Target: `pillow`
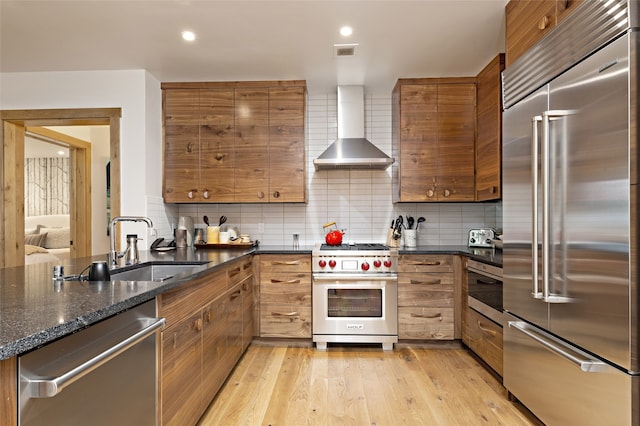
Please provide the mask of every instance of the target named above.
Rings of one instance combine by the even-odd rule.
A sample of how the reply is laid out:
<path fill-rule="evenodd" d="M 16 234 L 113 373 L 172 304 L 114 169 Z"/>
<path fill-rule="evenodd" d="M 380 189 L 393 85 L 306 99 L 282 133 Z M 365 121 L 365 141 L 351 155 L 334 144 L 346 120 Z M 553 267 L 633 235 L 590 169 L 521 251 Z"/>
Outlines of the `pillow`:
<path fill-rule="evenodd" d="M 25 247 L 25 255 L 30 255 L 36 253 L 48 253 L 48 252 L 45 248 L 38 246 L 30 245 L 26 244 Z"/>
<path fill-rule="evenodd" d="M 66 248 L 70 246 L 70 228 L 40 228 L 40 233 L 46 233 L 47 235 L 44 246 L 43 247 L 50 249 Z"/>
<path fill-rule="evenodd" d="M 33 234 L 25 235 L 25 245 L 28 245 L 44 247 L 47 237 L 47 233 L 42 233 L 38 234 Z"/>
<path fill-rule="evenodd" d="M 35 234 L 39 233 L 39 227 L 35 227 L 37 228 L 33 228 L 25 229 L 25 235 L 31 234 Z"/>

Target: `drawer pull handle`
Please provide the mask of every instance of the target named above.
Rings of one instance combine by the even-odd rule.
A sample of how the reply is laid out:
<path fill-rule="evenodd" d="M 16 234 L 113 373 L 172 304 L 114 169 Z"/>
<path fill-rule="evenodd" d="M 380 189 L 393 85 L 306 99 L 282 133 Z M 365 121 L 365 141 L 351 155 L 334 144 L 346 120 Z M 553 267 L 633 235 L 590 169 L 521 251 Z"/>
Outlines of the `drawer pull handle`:
<path fill-rule="evenodd" d="M 439 279 L 431 281 L 424 281 L 412 280 L 411 279 L 410 284 L 414 285 L 437 285 L 442 283 L 443 282 Z"/>
<path fill-rule="evenodd" d="M 238 268 L 234 268 L 234 269 L 229 271 L 229 273 L 230 277 L 234 277 L 241 272 L 241 268 L 239 266 Z"/>
<path fill-rule="evenodd" d="M 194 329 L 199 332 L 202 330 L 203 322 L 201 318 L 198 318 L 194 323 Z"/>
<path fill-rule="evenodd" d="M 237 298 L 241 295 L 241 290 L 238 290 L 236 291 L 230 295 L 230 300 L 233 300 Z"/>
<path fill-rule="evenodd" d="M 441 265 L 441 262 L 439 261 L 429 261 L 427 262 L 418 262 L 414 263 L 414 265 L 419 266 L 437 266 Z"/>
<path fill-rule="evenodd" d="M 271 283 L 278 283 L 295 284 L 299 284 L 300 282 L 300 280 L 298 279 L 286 280 L 287 281 L 283 280 L 271 279 Z"/>
<path fill-rule="evenodd" d="M 443 321 L 443 317 L 441 313 L 433 314 L 435 315 L 430 315 L 416 314 L 412 313 L 411 316 L 412 317 L 417 318 L 436 319 L 436 317 L 439 321 Z"/>
<path fill-rule="evenodd" d="M 487 328 L 484 326 L 483 326 L 481 321 L 479 320 L 477 320 L 477 325 L 480 330 L 484 333 L 488 334 L 492 336 L 496 336 L 497 334 L 498 333 L 494 330 Z"/>
<path fill-rule="evenodd" d="M 538 24 L 538 28 L 541 30 L 545 30 L 549 25 L 549 16 L 545 16 L 541 18 Z"/>
<path fill-rule="evenodd" d="M 286 313 L 272 312 L 271 315 L 274 316 L 283 316 L 290 317 L 299 316 L 299 313 L 295 311 L 293 312 Z"/>
<path fill-rule="evenodd" d="M 298 261 L 274 261 L 273 260 L 272 265 L 300 265 L 300 262 Z"/>

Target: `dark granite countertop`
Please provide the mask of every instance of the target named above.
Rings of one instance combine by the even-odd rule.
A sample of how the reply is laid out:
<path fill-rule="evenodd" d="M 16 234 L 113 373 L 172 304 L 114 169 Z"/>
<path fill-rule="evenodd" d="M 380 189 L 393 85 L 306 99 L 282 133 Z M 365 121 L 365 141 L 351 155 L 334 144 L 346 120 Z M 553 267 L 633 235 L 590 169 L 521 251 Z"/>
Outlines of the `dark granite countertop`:
<path fill-rule="evenodd" d="M 302 246 L 296 250 L 290 246 L 273 245 L 247 249 L 216 250 L 184 249 L 161 253 L 140 251 L 140 263 L 153 262 L 157 263 L 168 262 L 206 262 L 207 266 L 205 270 L 185 279 L 172 282 L 122 281 L 103 282 L 67 281 L 56 283 L 52 280 L 52 264 L 39 264 L 22 267 L 0 269 L 0 360 L 21 354 L 144 302 L 189 280 L 208 273 L 230 261 L 249 254 L 310 254 L 314 246 Z M 502 252 L 489 249 L 475 249 L 464 246 L 421 246 L 414 248 L 399 248 L 399 254 L 460 254 L 498 266 L 502 266 Z M 65 262 L 65 275 L 77 275 L 94 260 L 107 260 L 107 254 Z"/>
<path fill-rule="evenodd" d="M 140 251 L 140 263 L 151 262 L 206 262 L 207 266 L 205 270 L 185 279 L 172 282 L 121 281 L 101 282 L 74 281 L 54 282 L 52 278 L 52 264 L 48 263 L 0 269 L 0 359 L 5 359 L 26 352 L 127 309 L 152 299 L 159 294 L 180 285 L 185 281 L 208 273 L 230 261 L 254 252 L 254 250 L 233 249 L 229 250 L 196 250 L 187 248 L 163 253 Z M 70 260 L 64 263 L 65 275 L 77 275 L 94 260 L 107 260 L 107 255 Z"/>

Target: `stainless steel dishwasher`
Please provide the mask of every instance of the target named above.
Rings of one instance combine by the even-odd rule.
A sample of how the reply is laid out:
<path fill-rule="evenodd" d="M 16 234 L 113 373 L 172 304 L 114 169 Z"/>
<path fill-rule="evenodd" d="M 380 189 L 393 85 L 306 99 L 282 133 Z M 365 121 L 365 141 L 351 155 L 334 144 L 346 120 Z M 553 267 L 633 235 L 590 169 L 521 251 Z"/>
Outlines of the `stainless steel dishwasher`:
<path fill-rule="evenodd" d="M 20 388 L 19 393 L 19 425 L 156 425 L 158 421 L 158 386 L 157 382 L 159 333 L 164 325 L 164 318 L 156 318 L 155 300 L 152 300 L 19 357 Z"/>

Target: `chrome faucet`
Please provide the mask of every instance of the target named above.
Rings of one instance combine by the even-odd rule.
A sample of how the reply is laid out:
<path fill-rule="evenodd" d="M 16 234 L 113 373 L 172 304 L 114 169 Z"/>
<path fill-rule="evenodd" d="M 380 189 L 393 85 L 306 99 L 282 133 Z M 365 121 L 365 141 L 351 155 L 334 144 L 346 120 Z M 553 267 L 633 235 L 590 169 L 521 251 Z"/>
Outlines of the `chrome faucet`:
<path fill-rule="evenodd" d="M 117 266 L 117 259 L 124 256 L 125 252 L 118 252 L 116 246 L 116 224 L 119 222 L 144 222 L 147 224 L 148 228 L 152 229 L 153 225 L 152 221 L 148 217 L 140 216 L 119 216 L 112 219 L 110 223 L 110 263 L 111 267 Z"/>

